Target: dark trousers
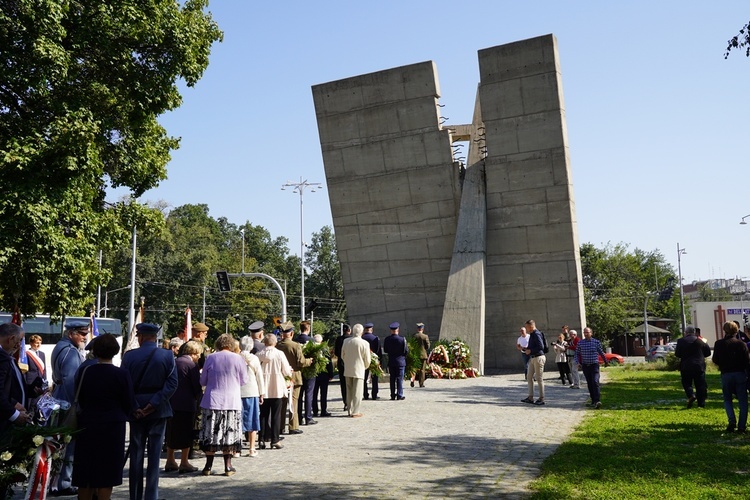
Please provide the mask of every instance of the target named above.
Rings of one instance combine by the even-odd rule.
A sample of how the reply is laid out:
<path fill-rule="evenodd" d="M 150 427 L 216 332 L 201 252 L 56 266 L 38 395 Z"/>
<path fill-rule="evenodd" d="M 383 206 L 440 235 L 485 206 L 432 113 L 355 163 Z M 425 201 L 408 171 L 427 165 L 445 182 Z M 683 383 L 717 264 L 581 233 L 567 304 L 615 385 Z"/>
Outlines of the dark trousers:
<path fill-rule="evenodd" d="M 338 362 L 337 367 L 339 378 L 340 387 L 342 398 L 343 403 L 345 408 L 347 408 L 347 394 L 345 378 L 344 373 L 344 366 L 343 362 Z"/>
<path fill-rule="evenodd" d="M 327 413 L 327 406 L 328 388 L 330 380 L 329 376 L 326 372 L 317 376 L 315 380 L 312 402 L 314 416 Z"/>
<path fill-rule="evenodd" d="M 600 401 L 600 381 L 599 383 L 600 375 L 599 366 L 598 362 L 593 364 L 583 364 L 582 368 L 587 384 L 592 403 L 595 404 Z"/>
<path fill-rule="evenodd" d="M 570 368 L 567 361 L 562 362 L 556 362 L 560 374 L 560 378 L 563 384 L 565 384 L 567 379 L 568 384 L 572 385 L 573 383 L 571 375 Z"/>
<path fill-rule="evenodd" d="M 390 387 L 391 399 L 395 399 L 397 397 L 403 397 L 403 380 L 405 369 L 405 367 L 393 366 L 389 367 L 390 381 Z"/>
<path fill-rule="evenodd" d="M 428 360 L 426 359 L 422 359 L 421 362 L 420 368 L 417 372 L 417 376 L 419 383 L 419 387 L 424 387 L 425 380 L 428 367 Z"/>
<path fill-rule="evenodd" d="M 166 423 L 167 418 L 157 418 L 153 419 L 141 419 L 130 422 L 130 446 L 129 493 L 131 499 L 138 500 L 156 500 L 158 496 L 158 486 L 161 451 L 165 433 Z M 145 454 L 147 457 L 146 482 L 145 491 L 143 483 L 144 473 L 143 467 Z"/>
<path fill-rule="evenodd" d="M 707 384 L 705 378 L 705 370 L 700 366 L 692 366 L 681 370 L 681 381 L 687 398 L 691 398 L 695 394 L 699 407 L 704 406 L 707 396 Z M 694 394 L 693 388 L 695 388 L 695 392 Z"/>
<path fill-rule="evenodd" d="M 367 381 L 370 374 L 370 370 L 369 369 L 365 371 L 364 384 L 364 399 L 368 399 L 370 392 L 374 400 L 376 398 L 379 391 L 379 380 L 377 376 L 373 375 L 370 377 L 371 381 L 371 390 L 372 391 L 368 392 L 368 386 Z"/>
<path fill-rule="evenodd" d="M 304 421 L 306 422 L 312 419 L 313 410 L 312 409 L 313 396 L 315 385 L 315 378 L 309 379 L 303 378 L 303 381 L 300 392 L 300 398 L 298 402 L 298 407 L 297 409 L 300 423 Z"/>
<path fill-rule="evenodd" d="M 281 412 L 282 398 L 264 398 L 264 401 L 260 408 L 261 428 L 259 441 L 271 441 L 271 443 L 278 443 L 281 429 Z"/>

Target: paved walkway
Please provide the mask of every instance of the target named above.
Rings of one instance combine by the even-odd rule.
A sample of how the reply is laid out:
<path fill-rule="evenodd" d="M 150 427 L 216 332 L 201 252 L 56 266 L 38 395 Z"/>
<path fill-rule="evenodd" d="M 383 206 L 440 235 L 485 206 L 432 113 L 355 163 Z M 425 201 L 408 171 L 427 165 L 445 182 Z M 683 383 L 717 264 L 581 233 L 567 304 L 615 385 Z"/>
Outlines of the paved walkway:
<path fill-rule="evenodd" d="M 487 376 L 464 380 L 427 380 L 425 389 L 405 387 L 405 401 L 390 401 L 387 380 L 379 401 L 363 401 L 364 418 L 352 419 L 345 416 L 337 383 L 331 385 L 329 409 L 334 416 L 318 419 L 318 425 L 301 427 L 305 434 L 285 437 L 283 450 L 261 450 L 257 458 L 234 458 L 233 464 L 237 471 L 233 477 L 189 475 L 162 472 L 160 480 L 160 499 L 184 499 L 196 495 L 217 499 L 313 498 L 328 499 L 353 498 L 525 498 L 528 483 L 538 475 L 540 463 L 562 443 L 585 413 L 586 389 L 573 390 L 561 385 L 552 372 L 547 372 L 545 379 L 547 405 L 540 407 L 519 402 L 526 396 L 527 386 L 521 374 Z M 127 470 L 124 484 L 114 489 L 113 499 L 128 499 Z M 223 459 L 216 457 L 213 468 L 223 472 Z M 205 459 L 197 459 L 192 463 L 202 469 Z"/>

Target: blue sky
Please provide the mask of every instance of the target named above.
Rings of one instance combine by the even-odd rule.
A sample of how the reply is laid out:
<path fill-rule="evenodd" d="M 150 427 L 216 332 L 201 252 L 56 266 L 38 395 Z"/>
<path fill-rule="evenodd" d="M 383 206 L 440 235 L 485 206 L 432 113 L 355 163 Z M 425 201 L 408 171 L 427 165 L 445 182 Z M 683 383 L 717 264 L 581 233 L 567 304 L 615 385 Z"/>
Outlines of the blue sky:
<path fill-rule="evenodd" d="M 431 59 L 436 62 L 442 95 L 440 101 L 449 124 L 470 123 L 478 78 L 477 50 L 553 32 L 558 39 L 580 242 L 598 245 L 622 242 L 644 250 L 660 250 L 677 270 L 677 242 L 688 251 L 682 258 L 683 279 L 750 277 L 750 227 L 737 224 L 750 210 L 748 176 L 748 129 L 750 60 L 739 51 L 724 59 L 726 43 L 750 18 L 748 2 L 648 1 L 608 2 L 582 1 L 388 1 L 248 2 L 241 0 L 213 0 L 208 8 L 224 32 L 224 42 L 214 46 L 208 69 L 197 87 L 183 91 L 184 105 L 161 119 L 170 134 L 183 138 L 168 167 L 169 178 L 141 198 L 142 202 L 162 200 L 174 207 L 189 203 L 207 203 L 213 217 L 224 217 L 238 225 L 246 221 L 266 227 L 274 236 L 287 236 L 292 254 L 299 254 L 299 196 L 279 189 L 284 182 L 302 179 L 325 184 L 311 85 Z M 305 238 L 332 222 L 326 189 L 305 195 Z"/>

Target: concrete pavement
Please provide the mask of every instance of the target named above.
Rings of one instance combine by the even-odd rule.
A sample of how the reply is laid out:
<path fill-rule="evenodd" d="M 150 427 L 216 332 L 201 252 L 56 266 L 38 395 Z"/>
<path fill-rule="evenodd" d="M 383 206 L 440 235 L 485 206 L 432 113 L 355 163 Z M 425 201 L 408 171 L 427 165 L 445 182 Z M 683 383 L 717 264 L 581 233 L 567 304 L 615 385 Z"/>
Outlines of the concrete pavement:
<path fill-rule="evenodd" d="M 169 473 L 160 473 L 160 498 L 180 499 L 198 495 L 217 499 L 314 498 L 330 499 L 379 497 L 384 499 L 409 498 L 525 498 L 529 481 L 538 476 L 540 463 L 564 440 L 586 413 L 587 391 L 570 389 L 561 385 L 555 371 L 545 373 L 546 406 L 537 406 L 521 403 L 528 390 L 520 373 L 489 376 L 464 380 L 427 380 L 425 389 L 405 387 L 405 401 L 390 401 L 387 376 L 378 401 L 363 401 L 363 419 L 346 418 L 337 383 L 330 384 L 329 409 L 334 416 L 318 419 L 318 425 L 302 427 L 304 434 L 285 437 L 283 450 L 260 450 L 258 457 L 232 459 L 237 472 L 233 477 Z M 124 484 L 115 488 L 112 499 L 128 499 L 126 465 Z M 216 457 L 213 470 L 223 471 L 223 459 Z M 205 459 L 196 459 L 193 464 L 202 469 Z"/>

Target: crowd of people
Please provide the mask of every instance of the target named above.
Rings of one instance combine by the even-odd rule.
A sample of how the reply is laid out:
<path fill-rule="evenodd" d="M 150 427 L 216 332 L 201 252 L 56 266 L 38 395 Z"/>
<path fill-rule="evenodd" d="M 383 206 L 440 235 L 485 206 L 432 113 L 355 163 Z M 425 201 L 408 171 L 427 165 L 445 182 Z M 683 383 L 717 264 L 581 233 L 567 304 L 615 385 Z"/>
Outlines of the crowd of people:
<path fill-rule="evenodd" d="M 188 342 L 179 335 L 159 342 L 160 326 L 143 322 L 134 327 L 138 345 L 124 352 L 120 367 L 111 362 L 121 349 L 116 336 L 104 334 L 91 338 L 89 321 L 66 321 L 63 337 L 55 346 L 51 356 L 53 397 L 79 409 L 79 431 L 66 447 L 63 467 L 50 483 L 50 496 L 73 496 L 105 500 L 111 497 L 113 488 L 122 484 L 124 467 L 128 461 L 129 497 L 135 499 L 157 499 L 161 452 L 166 451 L 165 473 L 215 475 L 230 476 L 237 472 L 232 459 L 240 455 L 256 458 L 261 450 L 283 448 L 284 435 L 303 434 L 301 427 L 318 424 L 316 418 L 328 416 L 328 385 L 334 377 L 334 361 L 339 369 L 345 411 L 352 418 L 362 418 L 362 399 L 380 400 L 378 373 L 370 373 L 372 358 L 388 354 L 391 400 L 403 400 L 403 381 L 408 344 L 399 334 L 399 323 L 390 324 L 391 333 L 382 344 L 373 332 L 373 323 L 344 325 L 331 353 L 327 353 L 325 368 L 312 375 L 304 369 L 314 361 L 302 352 L 306 342 L 323 343 L 321 335 L 310 336 L 310 324 L 302 321 L 297 336 L 292 322 L 281 323 L 277 333 L 266 333 L 260 320 L 250 324 L 247 335 L 238 340 L 228 334 L 219 335 L 210 350 L 205 344 L 208 328 L 204 323 L 194 323 Z M 29 337 L 29 362 L 34 367 L 22 375 L 14 358 L 25 335 L 20 326 L 10 323 L 0 325 L 0 380 L 9 387 L 0 403 L 0 430 L 32 422 L 34 400 L 46 390 L 46 360 L 37 335 Z M 214 460 L 217 453 L 223 458 L 223 470 L 215 471 Z M 205 456 L 202 471 L 190 461 Z M 126 442 L 127 423 L 130 436 Z"/>

